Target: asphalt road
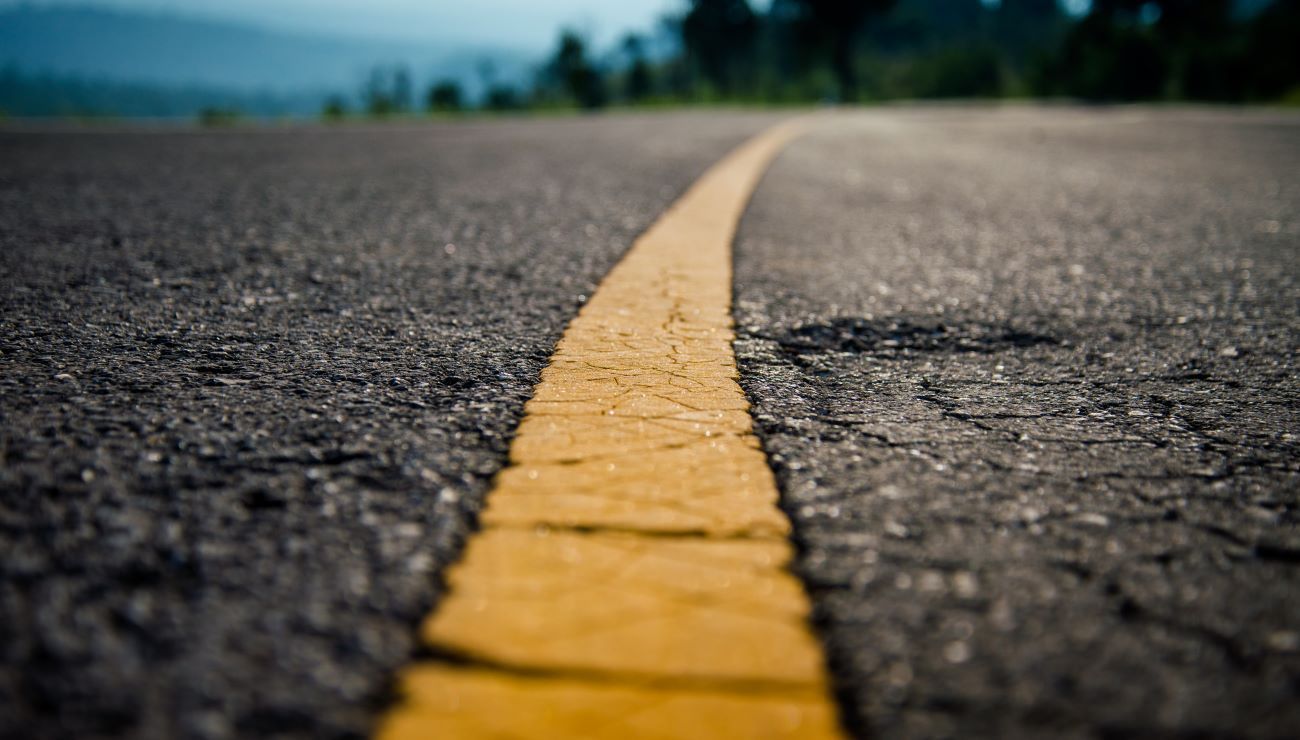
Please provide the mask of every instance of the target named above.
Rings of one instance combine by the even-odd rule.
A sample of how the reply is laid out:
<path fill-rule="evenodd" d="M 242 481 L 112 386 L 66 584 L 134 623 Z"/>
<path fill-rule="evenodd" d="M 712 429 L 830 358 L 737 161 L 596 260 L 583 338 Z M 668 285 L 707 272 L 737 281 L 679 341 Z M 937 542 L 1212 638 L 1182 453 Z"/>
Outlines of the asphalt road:
<path fill-rule="evenodd" d="M 1300 726 L 1300 380 L 1300 115 L 1222 110 L 892 108 L 832 116 L 782 154 L 755 194 L 736 243 L 740 375 L 780 484 L 847 722 L 856 733 L 884 736 L 1294 736 Z M 413 656 L 415 622 L 438 601 L 438 574 L 458 554 L 540 369 L 568 320 L 634 238 L 711 163 L 781 114 L 704 113 L 421 126 L 228 132 L 0 132 L 0 737 L 363 737 L 388 699 L 392 671 Z"/>
<path fill-rule="evenodd" d="M 737 240 L 739 349 L 742 377 L 804 551 L 800 571 L 811 589 L 851 721 L 888 737 L 989 736 L 1295 736 L 1300 730 L 1300 382 L 1300 118 L 1226 111 L 1109 110 L 1105 111 L 907 111 L 849 118 L 789 148 L 756 194 Z"/>

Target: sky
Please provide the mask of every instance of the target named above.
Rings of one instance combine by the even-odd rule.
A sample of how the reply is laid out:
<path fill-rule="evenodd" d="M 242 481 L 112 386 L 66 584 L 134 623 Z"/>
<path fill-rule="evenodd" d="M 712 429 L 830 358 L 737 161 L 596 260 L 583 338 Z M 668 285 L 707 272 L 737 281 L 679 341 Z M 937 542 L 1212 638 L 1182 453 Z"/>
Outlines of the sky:
<path fill-rule="evenodd" d="M 663 13 L 683 8 L 686 0 L 34 0 L 25 0 L 32 5 L 85 5 L 149 10 L 251 22 L 258 25 L 310 33 L 415 40 L 435 39 L 487 44 L 533 51 L 542 51 L 552 45 L 558 28 L 569 26 L 584 32 L 600 46 L 612 45 L 628 30 L 651 31 Z"/>

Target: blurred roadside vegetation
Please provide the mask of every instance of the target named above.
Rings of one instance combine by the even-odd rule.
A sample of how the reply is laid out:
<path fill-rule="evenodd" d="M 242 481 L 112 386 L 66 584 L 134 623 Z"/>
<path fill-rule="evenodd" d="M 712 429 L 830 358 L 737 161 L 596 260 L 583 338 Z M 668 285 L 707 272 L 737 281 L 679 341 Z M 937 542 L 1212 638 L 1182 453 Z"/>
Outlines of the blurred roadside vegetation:
<path fill-rule="evenodd" d="M 596 55 L 581 34 L 565 29 L 529 89 L 489 84 L 477 107 L 488 111 L 543 110 L 723 103 L 768 105 L 925 99 L 1063 98 L 1099 102 L 1168 101 L 1300 104 L 1300 0 L 825 0 L 774 0 L 764 12 L 744 0 L 692 0 L 683 14 L 665 17 L 654 33 L 628 34 L 613 51 Z M 364 112 L 374 117 L 406 111 L 410 96 L 396 70 L 372 79 L 363 94 Z M 426 111 L 452 115 L 472 107 L 455 80 L 439 80 L 424 95 Z M 340 118 L 336 97 L 325 108 L 326 118 Z"/>
<path fill-rule="evenodd" d="M 540 113 L 620 107 L 661 107 L 691 105 L 797 105 L 921 99 L 1056 98 L 1098 102 L 1193 101 L 1300 105 L 1300 0 L 739 0 L 684 0 L 683 10 L 640 32 L 630 33 L 609 48 L 595 49 L 581 32 L 564 29 L 530 78 L 501 78 L 490 59 L 479 63 L 477 86 L 464 79 L 420 77 L 404 64 L 375 66 L 356 89 L 272 94 L 99 82 L 20 72 L 15 66 L 0 68 L 0 102 L 24 115 L 153 117 L 196 116 L 202 125 L 225 126 L 249 116 L 318 114 L 326 121 L 488 113 Z"/>
<path fill-rule="evenodd" d="M 15 117 L 60 118 L 89 122 L 136 118 L 163 119 L 197 118 L 199 122 L 226 126 L 236 119 L 247 120 L 252 111 L 277 110 L 296 107 L 308 111 L 317 109 L 320 103 L 318 94 L 288 96 L 269 93 L 245 93 L 201 86 L 170 87 L 138 83 L 114 82 L 44 73 L 27 73 L 12 64 L 0 67 L 0 106 Z"/>

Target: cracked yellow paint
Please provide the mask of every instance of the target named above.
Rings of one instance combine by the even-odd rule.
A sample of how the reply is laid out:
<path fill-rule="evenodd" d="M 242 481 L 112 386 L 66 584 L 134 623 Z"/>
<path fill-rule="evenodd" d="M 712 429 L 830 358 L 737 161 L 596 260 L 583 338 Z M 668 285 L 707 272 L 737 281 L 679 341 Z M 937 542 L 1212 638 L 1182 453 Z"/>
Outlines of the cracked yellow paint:
<path fill-rule="evenodd" d="M 628 533 L 597 534 L 490 527 L 470 544 L 464 562 L 450 577 L 451 596 L 421 631 L 428 644 L 485 662 L 569 671 L 780 683 L 803 687 L 819 683 L 823 668 L 817 643 L 807 627 L 807 603 L 800 586 L 785 570 L 791 555 L 788 543 L 769 540 L 647 537 Z"/>
<path fill-rule="evenodd" d="M 421 640 L 441 658 L 409 668 L 399 680 L 402 699 L 379 726 L 380 738 L 840 738 L 819 643 L 808 626 L 809 603 L 790 571 L 789 523 L 777 507 L 777 490 L 753 431 L 731 348 L 731 244 L 736 224 L 759 177 L 800 125 L 787 123 L 754 138 L 712 168 L 640 238 L 567 329 L 540 381 L 481 519 L 483 529 L 449 573 L 447 597 L 421 627 Z"/>
<path fill-rule="evenodd" d="M 557 528 L 594 528 L 661 533 L 696 534 L 721 537 L 751 536 L 783 539 L 789 532 L 788 522 L 775 505 L 775 494 L 762 452 L 751 439 L 719 440 L 709 437 L 682 446 L 630 455 L 612 455 L 602 464 L 568 464 L 544 461 L 509 468 L 499 477 L 499 487 L 481 521 L 486 526 L 527 526 L 541 524 Z"/>

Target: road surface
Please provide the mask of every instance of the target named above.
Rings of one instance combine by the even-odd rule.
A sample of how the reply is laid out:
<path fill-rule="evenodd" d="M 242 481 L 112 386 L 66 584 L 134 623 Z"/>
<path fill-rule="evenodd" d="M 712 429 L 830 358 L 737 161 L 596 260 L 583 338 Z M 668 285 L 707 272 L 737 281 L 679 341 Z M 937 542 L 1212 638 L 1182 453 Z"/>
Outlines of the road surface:
<path fill-rule="evenodd" d="M 1289 736 L 1300 726 L 1300 466 L 1296 354 L 1300 344 L 1300 116 L 1263 110 L 898 107 L 827 115 L 778 157 L 755 192 L 735 240 L 735 311 L 740 379 L 777 481 L 846 727 L 862 736 Z M 550 120 L 294 130 L 0 132 L 0 652 L 0 733 L 7 737 L 364 737 L 391 701 L 393 672 L 417 655 L 416 624 L 442 597 L 441 574 L 461 551 L 555 341 L 622 254 L 705 169 L 785 114 L 705 112 Z"/>

